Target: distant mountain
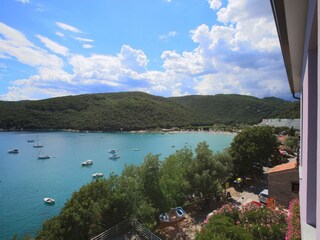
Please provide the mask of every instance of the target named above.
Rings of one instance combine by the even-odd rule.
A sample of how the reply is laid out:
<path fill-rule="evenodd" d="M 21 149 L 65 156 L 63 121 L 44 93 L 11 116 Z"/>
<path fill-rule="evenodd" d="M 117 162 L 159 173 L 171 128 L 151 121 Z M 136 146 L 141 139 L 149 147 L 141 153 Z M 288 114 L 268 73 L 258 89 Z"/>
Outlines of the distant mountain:
<path fill-rule="evenodd" d="M 69 129 L 115 131 L 122 129 L 127 130 L 148 129 L 178 127 L 199 126 L 210 125 L 214 123 L 224 123 L 228 124 L 239 123 L 251 124 L 260 122 L 264 118 L 299 118 L 299 104 L 295 102 L 288 102 L 281 99 L 273 98 L 260 99 L 248 96 L 234 95 L 196 96 L 175 97 L 167 98 L 155 96 L 146 93 L 138 92 L 121 92 L 119 93 L 91 94 L 53 98 L 44 100 L 11 102 L 5 101 L 0 101 L 0 128 L 7 129 Z"/>
<path fill-rule="evenodd" d="M 279 98 L 271 97 L 261 99 L 251 96 L 231 94 L 226 95 L 224 94 L 217 94 L 219 95 L 209 96 L 197 95 L 191 96 L 177 97 L 169 98 L 173 101 L 189 109 L 205 115 L 215 123 L 224 123 L 228 124 L 237 123 L 242 123 L 253 124 L 261 122 L 262 119 L 267 118 L 299 118 L 300 107 L 299 102 L 289 102 Z"/>

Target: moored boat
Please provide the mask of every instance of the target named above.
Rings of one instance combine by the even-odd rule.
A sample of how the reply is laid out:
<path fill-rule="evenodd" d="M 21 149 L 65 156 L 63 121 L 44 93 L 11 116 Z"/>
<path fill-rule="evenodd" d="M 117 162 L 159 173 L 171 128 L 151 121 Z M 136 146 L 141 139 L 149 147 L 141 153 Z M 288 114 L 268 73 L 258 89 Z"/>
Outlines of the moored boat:
<path fill-rule="evenodd" d="M 93 164 L 93 161 L 91 160 L 87 160 L 81 163 L 83 167 L 84 166 L 88 166 Z"/>
<path fill-rule="evenodd" d="M 39 159 L 43 160 L 46 159 L 50 159 L 50 156 L 46 155 L 39 155 L 38 158 Z"/>
<path fill-rule="evenodd" d="M 51 198 L 44 198 L 44 202 L 48 204 L 54 204 L 55 203 L 55 199 Z"/>
<path fill-rule="evenodd" d="M 102 177 L 105 175 L 102 173 L 95 173 L 91 175 L 93 176 L 91 177 L 96 178 Z"/>
<path fill-rule="evenodd" d="M 11 149 L 13 150 L 9 150 L 8 153 L 12 154 L 16 154 L 20 152 L 19 151 L 18 149 Z"/>
<path fill-rule="evenodd" d="M 112 154 L 115 154 L 116 152 L 116 150 L 114 149 L 110 149 L 108 152 Z"/>
<path fill-rule="evenodd" d="M 120 158 L 120 156 L 116 154 L 111 154 L 113 155 L 109 156 L 110 159 L 115 160 Z"/>

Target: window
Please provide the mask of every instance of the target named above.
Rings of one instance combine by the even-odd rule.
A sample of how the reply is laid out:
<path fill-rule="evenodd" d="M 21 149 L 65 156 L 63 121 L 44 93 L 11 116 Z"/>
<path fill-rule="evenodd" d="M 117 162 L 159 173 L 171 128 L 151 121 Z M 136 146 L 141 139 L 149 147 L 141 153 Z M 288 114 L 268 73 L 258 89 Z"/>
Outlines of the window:
<path fill-rule="evenodd" d="M 291 191 L 295 193 L 298 193 L 299 191 L 299 183 L 297 182 L 292 182 L 291 185 Z"/>

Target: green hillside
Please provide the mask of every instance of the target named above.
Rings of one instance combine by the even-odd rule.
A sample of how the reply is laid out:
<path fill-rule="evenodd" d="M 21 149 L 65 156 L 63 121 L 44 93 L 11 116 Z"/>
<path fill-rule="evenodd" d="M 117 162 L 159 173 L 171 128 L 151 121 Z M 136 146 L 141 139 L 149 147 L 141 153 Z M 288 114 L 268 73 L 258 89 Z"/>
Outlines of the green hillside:
<path fill-rule="evenodd" d="M 250 124 L 260 122 L 262 118 L 273 117 L 294 118 L 298 117 L 299 109 L 299 104 L 285 101 L 280 99 L 272 98 L 259 99 L 254 97 L 235 95 L 191 96 L 168 98 L 155 96 L 140 92 L 124 92 L 120 93 L 90 94 L 83 95 L 62 97 L 36 101 L 26 101 L 12 102 L 0 101 L 0 128 L 7 129 L 70 129 L 116 131 L 121 129 L 126 130 L 148 129 L 208 125 L 215 123 L 241 123 Z"/>
<path fill-rule="evenodd" d="M 298 102 L 290 102 L 277 98 L 273 97 L 261 99 L 250 96 L 231 94 L 227 95 L 221 94 L 211 96 L 199 96 L 201 95 L 179 97 L 169 98 L 173 101 L 182 105 L 189 109 L 195 110 L 202 114 L 204 114 L 215 123 L 235 124 L 242 123 L 252 124 L 259 123 L 264 118 L 299 118 L 299 112 L 300 110 Z"/>

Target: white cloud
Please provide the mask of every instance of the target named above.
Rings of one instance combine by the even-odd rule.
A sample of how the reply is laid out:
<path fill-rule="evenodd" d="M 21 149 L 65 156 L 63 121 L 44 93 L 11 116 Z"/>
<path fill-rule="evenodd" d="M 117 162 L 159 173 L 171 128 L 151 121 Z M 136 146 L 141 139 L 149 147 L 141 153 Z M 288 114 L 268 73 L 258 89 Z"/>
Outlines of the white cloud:
<path fill-rule="evenodd" d="M 171 31 L 166 34 L 160 35 L 159 38 L 161 40 L 166 41 L 170 38 L 177 36 L 178 33 L 175 31 Z"/>
<path fill-rule="evenodd" d="M 63 65 L 63 60 L 56 56 L 57 55 L 50 54 L 44 50 L 36 46 L 26 38 L 23 34 L 16 30 L 1 22 L 0 23 L 0 57 L 8 58 L 12 58 L 22 63 L 26 64 L 30 66 L 37 66 L 35 67 L 41 66 L 50 67 L 60 69 Z"/>
<path fill-rule="evenodd" d="M 84 44 L 81 46 L 85 49 L 88 49 L 93 48 L 93 45 L 89 44 Z"/>
<path fill-rule="evenodd" d="M 94 40 L 86 38 L 76 37 L 75 38 L 75 39 L 80 41 L 81 42 L 94 42 Z"/>
<path fill-rule="evenodd" d="M 20 3 L 26 4 L 30 3 L 30 0 L 15 0 L 18 2 L 22 2 Z"/>
<path fill-rule="evenodd" d="M 55 34 L 58 36 L 62 37 L 66 36 L 62 33 L 57 31 Z"/>
<path fill-rule="evenodd" d="M 60 54 L 64 56 L 67 56 L 69 51 L 69 49 L 49 39 L 45 37 L 38 34 L 39 35 L 36 35 L 39 40 L 50 50 L 55 53 Z"/>
<path fill-rule="evenodd" d="M 221 6 L 222 5 L 221 0 L 208 0 L 208 2 L 210 6 L 211 9 L 219 9 Z"/>
<path fill-rule="evenodd" d="M 47 88 L 46 97 L 52 97 L 56 93 L 69 95 L 74 94 L 107 91 L 127 91 L 138 90 L 165 96 L 174 96 L 190 94 L 206 94 L 229 93 L 248 94 L 260 97 L 273 95 L 282 97 L 287 88 L 288 89 L 279 46 L 269 2 L 257 0 L 229 0 L 225 6 L 219 5 L 220 1 L 208 1 L 211 7 L 217 9 L 216 13 L 218 22 L 212 26 L 201 24 L 190 31 L 190 38 L 196 46 L 191 50 L 179 52 L 172 50 L 163 51 L 161 58 L 163 62 L 161 70 L 148 70 L 148 58 L 142 49 L 135 49 L 128 45 L 123 45 L 117 55 L 95 54 L 88 56 L 71 53 L 66 49 L 56 50 L 60 47 L 47 47 L 52 51 L 67 56 L 67 63 L 69 72 L 63 71 L 63 61 L 55 55 L 47 52 L 31 43 L 23 34 L 3 24 L 0 24 L 0 58 L 14 58 L 23 63 L 36 67 L 37 73 L 25 79 L 13 81 L 8 94 L 0 96 L 3 99 L 27 99 L 42 98 L 37 93 Z M 92 46 L 93 39 L 75 38 L 84 46 Z M 177 32 L 173 31 L 163 35 L 162 40 L 176 36 Z M 63 29 L 77 33 L 81 31 L 67 24 Z"/>
<path fill-rule="evenodd" d="M 56 25 L 62 29 L 68 31 L 70 31 L 74 33 L 82 33 L 80 30 L 73 26 L 69 25 L 65 23 L 60 22 L 56 22 Z"/>

